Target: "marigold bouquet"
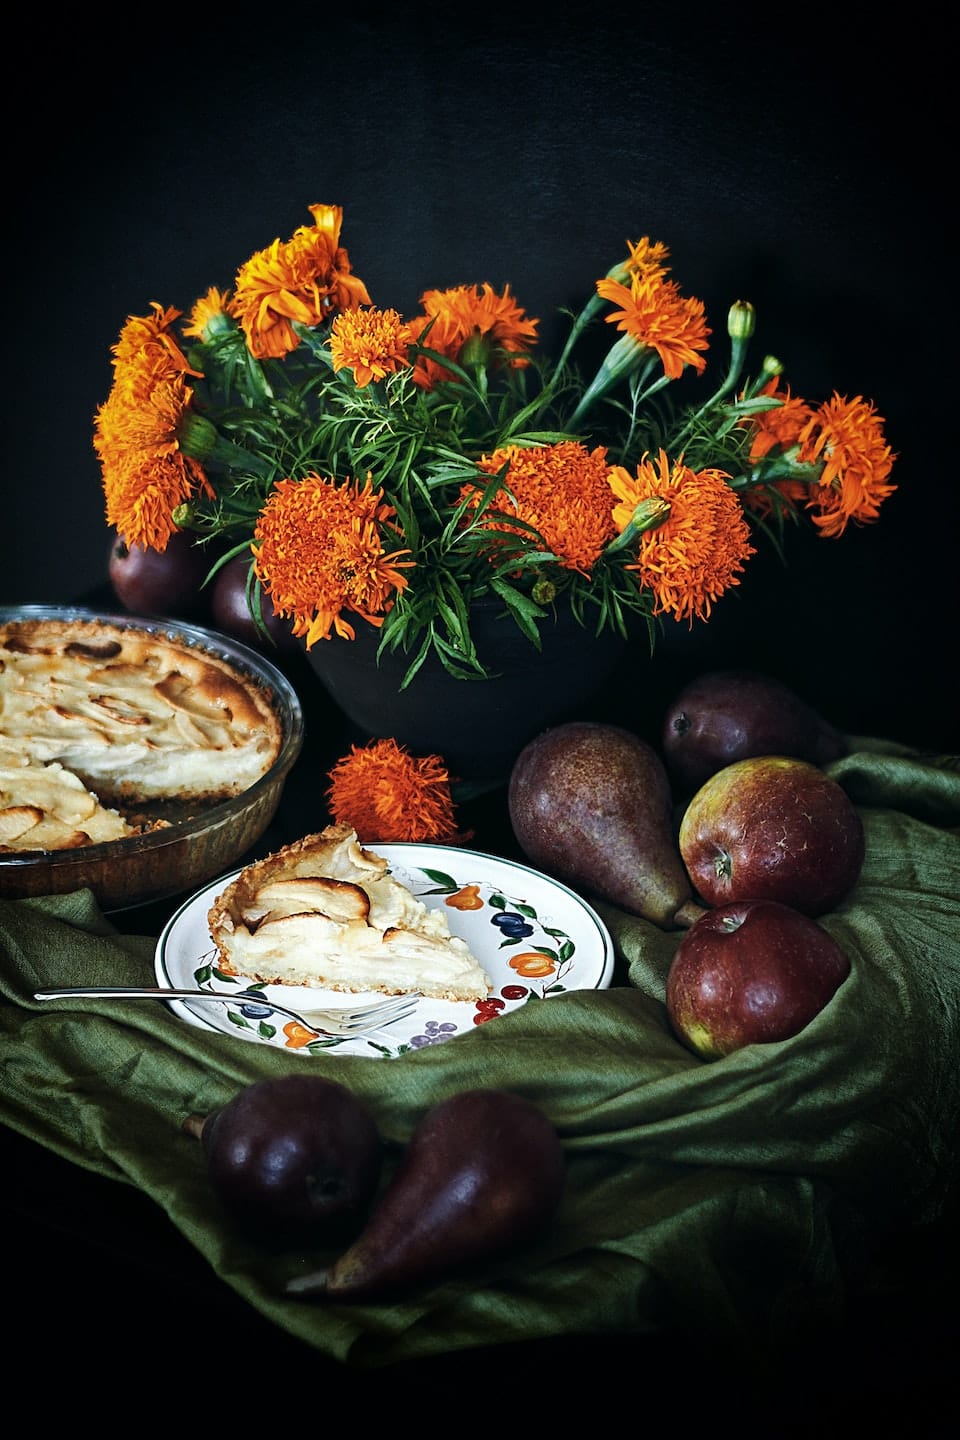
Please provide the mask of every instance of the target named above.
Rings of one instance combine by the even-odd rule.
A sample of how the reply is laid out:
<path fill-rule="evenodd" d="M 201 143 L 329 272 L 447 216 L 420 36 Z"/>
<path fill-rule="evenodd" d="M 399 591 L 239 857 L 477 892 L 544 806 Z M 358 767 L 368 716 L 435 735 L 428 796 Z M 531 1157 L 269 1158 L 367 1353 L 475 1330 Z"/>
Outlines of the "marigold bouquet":
<path fill-rule="evenodd" d="M 872 522 L 890 492 L 893 457 L 873 403 L 837 394 L 816 405 L 790 393 L 777 359 L 767 356 L 754 376 L 745 375 L 746 352 L 756 324 L 752 304 L 737 300 L 728 312 L 729 357 L 720 382 L 703 393 L 710 331 L 702 302 L 684 295 L 670 275 L 666 245 L 643 237 L 599 280 L 554 361 L 537 354 L 538 320 L 528 317 L 509 289 L 473 284 L 425 292 L 415 317 L 376 307 L 341 244 L 342 207 L 312 204 L 313 223 L 255 254 L 239 268 L 231 291 L 212 288 L 185 313 L 153 302 L 148 315 L 128 317 L 113 348 L 113 387 L 95 416 L 94 447 L 101 465 L 107 520 L 127 544 L 163 551 L 178 529 L 211 546 L 211 573 L 237 554 L 249 554 L 248 600 L 258 618 L 264 594 L 308 648 L 335 635 L 353 640 L 358 622 L 379 628 L 379 645 L 408 655 L 407 684 L 431 652 L 461 679 L 486 674 L 470 633 L 471 608 L 477 601 L 495 600 L 537 646 L 540 625 L 562 604 L 586 627 L 629 635 L 644 621 L 653 647 L 661 619 L 706 620 L 719 597 L 738 582 L 759 534 L 780 547 L 786 526 L 809 520 L 824 537 L 839 537 L 850 523 Z M 600 363 L 584 377 L 576 360 L 587 333 L 611 336 Z"/>

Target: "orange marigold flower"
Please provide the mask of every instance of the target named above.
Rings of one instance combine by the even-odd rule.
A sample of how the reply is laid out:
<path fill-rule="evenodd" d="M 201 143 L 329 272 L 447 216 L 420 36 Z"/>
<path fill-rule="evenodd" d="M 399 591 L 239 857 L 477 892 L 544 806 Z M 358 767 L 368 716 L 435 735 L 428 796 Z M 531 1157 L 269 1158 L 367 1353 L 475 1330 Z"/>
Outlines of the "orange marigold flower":
<path fill-rule="evenodd" d="M 171 307 L 165 309 L 157 302 L 151 302 L 152 316 L 129 316 L 121 329 L 117 343 L 110 349 L 114 357 L 114 368 L 122 367 L 130 362 L 141 363 L 145 354 L 154 358 L 158 363 L 171 364 L 178 370 L 195 375 L 202 373 L 192 369 L 172 332 L 172 326 L 182 315 L 181 311 Z"/>
<path fill-rule="evenodd" d="M 246 336 L 249 350 L 257 358 L 279 358 L 296 348 L 300 341 L 291 322 L 314 327 L 334 312 L 372 303 L 363 283 L 352 274 L 347 251 L 339 245 L 343 213 L 341 206 L 310 205 L 314 226 L 300 226 L 288 243 L 275 239 L 272 245 L 252 256 L 238 271 L 235 288 L 235 312 Z"/>
<path fill-rule="evenodd" d="M 108 524 L 114 527 L 126 543 L 163 552 L 175 529 L 171 512 L 201 491 L 211 497 L 214 493 L 201 464 L 181 451 L 178 433 L 191 412 L 192 391 L 165 347 L 150 342 L 138 350 L 124 351 L 125 359 L 115 361 L 115 377 L 111 393 L 96 413 L 93 444 L 100 461 Z"/>
<path fill-rule="evenodd" d="M 657 352 L 667 377 L 674 381 L 680 377 L 686 364 L 701 374 L 707 363 L 700 352 L 707 350 L 711 329 L 706 325 L 703 302 L 693 298 L 683 298 L 675 282 L 665 279 L 661 270 L 653 268 L 633 274 L 629 287 L 614 278 L 608 277 L 597 281 L 598 295 L 620 307 L 606 316 L 606 320 L 628 335 L 640 346 Z"/>
<path fill-rule="evenodd" d="M 355 639 L 355 631 L 343 613 L 355 614 L 378 628 L 394 603 L 394 592 L 401 592 L 408 583 L 401 570 L 415 562 L 401 559 L 409 550 L 385 551 L 380 531 L 382 526 L 393 529 L 394 508 L 383 500 L 381 491 L 374 491 L 369 476 L 363 488 L 353 480 L 341 484 L 312 472 L 299 481 L 288 479 L 277 481 L 256 522 L 253 548 L 256 574 L 280 616 L 293 619 L 293 635 L 306 637 L 306 647 L 329 637 L 332 629 L 342 638 Z"/>
<path fill-rule="evenodd" d="M 633 478 L 624 467 L 612 467 L 609 484 L 620 502 L 612 514 L 619 533 L 627 527 L 639 502 L 652 497 L 664 498 L 670 507 L 669 517 L 656 528 L 642 532 L 638 539 L 638 562 L 625 568 L 637 570 L 640 587 L 650 589 L 655 599 L 654 614 L 672 613 L 677 620 L 708 619 L 714 602 L 731 586 L 738 584 L 745 560 L 754 553 L 743 509 L 724 472 L 713 468 L 696 472 L 683 464 L 682 458 L 672 465 L 662 449 L 656 463 L 644 455 Z"/>
<path fill-rule="evenodd" d="M 818 484 L 808 488 L 807 508 L 812 512 L 812 521 L 826 537 L 839 537 L 850 522 L 867 523 L 877 520 L 880 504 L 897 488 L 889 479 L 895 457 L 884 437 L 883 420 L 872 405 L 859 396 L 850 401 L 835 392 L 832 398 L 819 406 L 799 434 L 800 448 L 798 460 L 808 463 L 823 463 L 824 468 Z"/>
<path fill-rule="evenodd" d="M 509 462 L 506 483 L 516 502 L 502 489 L 480 523 L 486 530 L 521 533 L 506 517 L 513 515 L 534 527 L 562 566 L 588 576 L 605 546 L 617 533 L 613 520 L 606 447 L 598 446 L 590 452 L 581 442 L 565 441 L 546 446 L 527 448 L 508 446 L 480 459 L 477 468 L 493 475 Z M 465 485 L 460 498 L 473 494 L 475 505 L 482 491 Z"/>
<path fill-rule="evenodd" d="M 331 770 L 328 794 L 330 812 L 337 823 L 352 825 L 362 842 L 443 841 L 456 837 L 455 809 L 447 770 L 440 755 L 413 756 L 392 737 L 372 741 L 365 747 L 354 746 Z"/>
<path fill-rule="evenodd" d="M 625 264 L 629 274 L 644 277 L 655 275 L 662 276 L 668 272 L 665 262 L 669 256 L 669 251 L 666 245 L 661 242 L 651 242 L 649 237 L 643 237 L 637 242 L 627 242 L 630 254 L 629 259 Z"/>
<path fill-rule="evenodd" d="M 751 440 L 750 459 L 754 461 L 761 459 L 775 448 L 785 452 L 798 443 L 800 432 L 814 413 L 812 407 L 800 398 L 792 395 L 788 386 L 783 396 L 778 395 L 778 377 L 774 376 L 761 391 L 761 395 L 775 397 L 782 402 L 775 407 L 752 416 L 745 422 L 753 432 Z"/>
<path fill-rule="evenodd" d="M 814 413 L 812 407 L 803 400 L 792 395 L 788 386 L 783 397 L 778 394 L 778 377 L 774 376 L 762 390 L 761 394 L 775 397 L 782 402 L 775 407 L 750 417 L 744 423 L 752 433 L 749 457 L 752 462 L 759 462 L 774 450 L 785 453 L 798 446 L 800 432 Z M 779 495 L 792 507 L 805 501 L 809 495 L 809 485 L 803 481 L 785 479 L 747 489 L 742 496 L 744 504 L 752 511 L 762 516 L 768 516 L 774 511 L 775 495 Z"/>
<path fill-rule="evenodd" d="M 459 362 L 469 342 L 480 343 L 495 361 L 506 355 L 512 368 L 530 364 L 525 352 L 536 343 L 538 321 L 528 317 L 511 296 L 509 284 L 505 286 L 502 294 L 498 294 L 488 282 L 481 286 L 461 286 L 442 291 L 429 289 L 420 299 L 425 313 L 409 322 L 413 340 L 420 340 L 428 348 Z M 421 387 L 431 389 L 438 381 L 452 379 L 452 373 L 428 357 L 418 357 L 413 377 Z"/>
<path fill-rule="evenodd" d="M 191 310 L 190 323 L 184 327 L 184 336 L 195 337 L 205 341 L 215 334 L 232 327 L 232 322 L 237 312 L 236 302 L 231 299 L 228 291 L 222 291 L 212 285 L 206 293 L 195 302 Z"/>
<path fill-rule="evenodd" d="M 384 310 L 358 308 L 341 312 L 332 323 L 329 345 L 334 370 L 352 369 L 356 385 L 361 388 L 374 380 L 381 380 L 387 375 L 409 366 L 409 348 L 413 338 L 410 328 L 403 323 L 398 312 L 393 309 Z"/>
<path fill-rule="evenodd" d="M 797 507 L 807 501 L 810 495 L 810 484 L 802 480 L 781 479 L 760 484 L 753 485 L 740 492 L 740 497 L 748 510 L 760 517 L 767 517 L 780 512 L 785 508 L 794 514 Z M 783 504 L 779 504 L 776 497 L 780 497 Z"/>

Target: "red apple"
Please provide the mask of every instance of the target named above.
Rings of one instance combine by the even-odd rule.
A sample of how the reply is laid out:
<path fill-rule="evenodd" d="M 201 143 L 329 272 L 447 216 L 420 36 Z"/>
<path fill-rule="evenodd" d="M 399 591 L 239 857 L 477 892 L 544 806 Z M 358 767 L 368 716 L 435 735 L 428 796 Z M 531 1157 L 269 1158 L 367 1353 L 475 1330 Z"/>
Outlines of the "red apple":
<path fill-rule="evenodd" d="M 707 905 L 716 906 L 739 900 L 758 899 L 775 900 L 815 917 L 832 909 L 847 895 L 860 875 L 865 853 L 864 829 L 859 814 L 841 785 L 817 766 L 791 756 L 748 757 L 717 772 L 693 795 L 680 820 L 678 847 L 694 888 Z"/>
<path fill-rule="evenodd" d="M 768 1043 L 784 1040 L 800 1032 L 826 1005 L 850 972 L 850 961 L 838 942 L 815 920 L 790 907 L 771 900 L 733 902 L 706 912 L 684 935 L 676 951 L 667 977 L 666 1002 L 669 1020 L 679 1039 L 702 1057 L 713 1060 L 751 1043 Z"/>
<path fill-rule="evenodd" d="M 108 555 L 108 575 L 112 589 L 121 606 L 130 613 L 151 617 L 172 617 L 189 620 L 205 617 L 208 603 L 207 592 L 201 588 L 212 563 L 209 549 L 198 544 L 195 536 L 178 530 L 172 535 L 163 551 L 127 543 L 118 535 L 111 540 Z"/>

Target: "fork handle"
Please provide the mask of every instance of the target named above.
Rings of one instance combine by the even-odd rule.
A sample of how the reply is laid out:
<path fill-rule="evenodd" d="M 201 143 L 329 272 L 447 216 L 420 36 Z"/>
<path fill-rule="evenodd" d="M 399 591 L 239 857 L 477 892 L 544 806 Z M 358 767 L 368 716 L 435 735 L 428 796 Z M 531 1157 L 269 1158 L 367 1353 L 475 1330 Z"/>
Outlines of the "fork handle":
<path fill-rule="evenodd" d="M 42 989 L 34 992 L 34 1000 L 45 1000 L 75 998 L 104 998 L 157 999 L 198 998 L 223 1002 L 235 1001 L 238 997 L 230 994 L 196 989 L 180 989 L 160 987 L 95 987 L 71 987 L 60 989 Z"/>

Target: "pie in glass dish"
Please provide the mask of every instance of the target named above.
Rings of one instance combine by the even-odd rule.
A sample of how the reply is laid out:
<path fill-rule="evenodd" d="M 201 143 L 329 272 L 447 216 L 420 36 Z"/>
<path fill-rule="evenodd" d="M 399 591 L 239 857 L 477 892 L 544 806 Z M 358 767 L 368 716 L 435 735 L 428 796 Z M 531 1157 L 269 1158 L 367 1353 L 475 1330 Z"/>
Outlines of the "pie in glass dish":
<path fill-rule="evenodd" d="M 140 834 L 172 824 L 195 806 L 214 804 L 245 792 L 272 767 L 283 745 L 283 727 L 268 689 L 216 652 L 186 643 L 161 629 L 94 618 L 25 618 L 0 621 L 0 852 L 71 849 Z"/>

